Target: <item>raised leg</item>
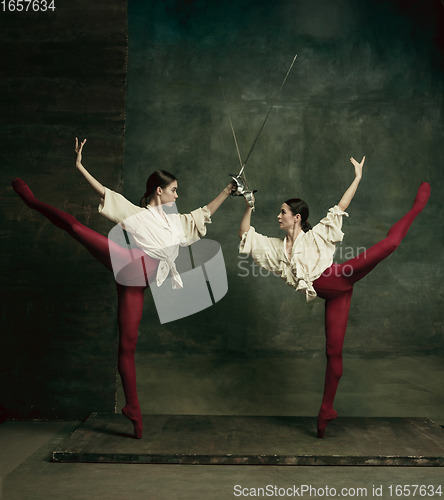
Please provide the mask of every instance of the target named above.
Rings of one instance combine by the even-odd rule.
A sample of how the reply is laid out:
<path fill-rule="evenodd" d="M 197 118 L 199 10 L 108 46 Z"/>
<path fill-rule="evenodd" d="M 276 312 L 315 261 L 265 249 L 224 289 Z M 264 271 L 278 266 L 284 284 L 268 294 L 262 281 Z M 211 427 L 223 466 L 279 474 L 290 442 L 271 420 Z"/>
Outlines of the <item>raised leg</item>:
<path fill-rule="evenodd" d="M 412 209 L 390 228 L 386 238 L 373 246 L 356 257 L 340 265 L 343 267 L 349 283 L 354 284 L 365 276 L 379 263 L 395 251 L 407 233 L 414 220 L 426 205 L 430 195 L 430 185 L 427 183 L 422 183 L 417 193 Z"/>
<path fill-rule="evenodd" d="M 113 271 L 110 253 L 113 255 L 113 262 L 120 270 L 119 281 L 126 284 L 131 282 L 139 275 L 146 275 L 146 284 L 149 278 L 153 275 L 159 261 L 149 258 L 140 248 L 134 248 L 130 251 L 126 248 L 122 247 L 106 237 L 94 231 L 80 223 L 76 218 L 69 214 L 40 201 L 36 199 L 30 189 L 22 179 L 15 179 L 12 183 L 14 190 L 29 207 L 37 211 L 43 215 L 57 227 L 65 231 L 80 243 L 100 262 L 109 270 Z"/>
<path fill-rule="evenodd" d="M 142 417 L 137 392 L 135 362 L 135 354 L 138 336 L 138 328 L 142 317 L 143 307 L 144 291 L 146 287 L 127 287 L 116 283 L 118 295 L 118 317 L 119 337 L 118 368 L 126 400 L 125 406 L 122 410 L 123 415 L 130 420 L 134 424 L 135 437 L 139 439 L 142 437 L 143 428 Z"/>
<path fill-rule="evenodd" d="M 354 284 L 368 274 L 379 263 L 395 251 L 407 233 L 416 216 L 422 211 L 426 204 L 430 195 L 430 185 L 427 183 L 422 183 L 417 193 L 412 209 L 390 228 L 388 232 L 387 237 L 363 252 L 356 257 L 340 264 L 334 264 L 323 273 L 313 284 L 315 289 L 320 297 L 325 299 L 333 297 L 340 293 L 352 288 Z"/>
<path fill-rule="evenodd" d="M 15 179 L 12 183 L 14 190 L 29 207 L 37 211 L 43 215 L 57 227 L 69 233 L 72 237 L 78 241 L 98 260 L 108 269 L 112 271 L 109 249 L 108 238 L 94 231 L 83 225 L 71 215 L 36 199 L 28 186 L 20 179 Z"/>
<path fill-rule="evenodd" d="M 329 422 L 337 417 L 337 413 L 333 408 L 333 404 L 339 382 L 343 372 L 342 353 L 344 340 L 348 319 L 351 299 L 353 290 L 349 289 L 336 297 L 325 300 L 325 326 L 327 363 L 323 399 L 318 417 L 317 429 L 319 438 L 323 438 L 327 426 Z"/>

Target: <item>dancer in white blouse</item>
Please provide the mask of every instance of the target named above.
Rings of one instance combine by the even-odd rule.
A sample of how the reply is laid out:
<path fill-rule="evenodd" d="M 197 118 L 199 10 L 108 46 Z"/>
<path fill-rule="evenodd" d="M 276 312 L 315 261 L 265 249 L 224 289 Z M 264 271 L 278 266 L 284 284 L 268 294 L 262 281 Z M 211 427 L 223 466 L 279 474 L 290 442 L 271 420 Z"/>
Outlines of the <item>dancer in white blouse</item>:
<path fill-rule="evenodd" d="M 38 211 L 55 225 L 67 232 L 87 249 L 91 254 L 111 271 L 116 267 L 121 270 L 117 277 L 119 342 L 118 365 L 127 404 L 122 410 L 123 415 L 133 423 L 136 438 L 142 438 L 143 426 L 136 385 L 136 375 L 134 357 L 137 343 L 138 329 L 142 316 L 144 291 L 154 280 L 153 286 L 160 285 L 171 270 L 174 287 L 182 287 L 182 282 L 176 270 L 174 261 L 178 253 L 178 246 L 190 244 L 206 234 L 205 224 L 211 223 L 210 217 L 235 188 L 231 182 L 209 205 L 185 215 L 166 215 L 162 206 L 171 206 L 177 198 L 178 183 L 174 176 L 164 171 L 154 172 L 147 181 L 147 189 L 143 199 L 144 207 L 137 207 L 120 195 L 106 188 L 87 171 L 82 164 L 82 150 L 86 140 L 80 143 L 76 140 L 76 166 L 91 186 L 102 199 L 98 210 L 106 217 L 121 224 L 131 233 L 139 248 L 124 248 L 102 235 L 84 226 L 72 216 L 36 199 L 27 185 L 20 179 L 15 179 L 12 184 L 15 191 L 29 207 Z M 131 282 L 141 277 L 143 286 L 131 286 Z"/>
<path fill-rule="evenodd" d="M 280 228 L 286 231 L 287 235 L 283 240 L 276 238 L 269 238 L 257 233 L 250 223 L 252 209 L 248 204 L 240 226 L 239 235 L 241 239 L 240 252 L 251 255 L 257 264 L 281 277 L 290 286 L 304 293 L 308 302 L 318 296 L 325 300 L 325 324 L 327 365 L 323 399 L 318 417 L 317 425 L 318 437 L 323 438 L 328 423 L 337 417 L 333 404 L 339 381 L 342 375 L 342 351 L 354 283 L 360 280 L 380 262 L 396 249 L 406 234 L 413 221 L 425 206 L 430 195 L 430 187 L 428 183 L 422 183 L 417 193 L 412 209 L 390 229 L 386 238 L 354 258 L 341 264 L 332 263 L 336 242 L 342 241 L 342 216 L 349 216 L 345 211 L 352 200 L 362 176 L 364 157 L 360 163 L 351 158 L 355 171 L 355 179 L 338 204 L 329 210 L 328 215 L 312 228 L 307 220 L 309 213 L 307 204 L 299 199 L 291 199 L 282 204 L 278 218 Z"/>

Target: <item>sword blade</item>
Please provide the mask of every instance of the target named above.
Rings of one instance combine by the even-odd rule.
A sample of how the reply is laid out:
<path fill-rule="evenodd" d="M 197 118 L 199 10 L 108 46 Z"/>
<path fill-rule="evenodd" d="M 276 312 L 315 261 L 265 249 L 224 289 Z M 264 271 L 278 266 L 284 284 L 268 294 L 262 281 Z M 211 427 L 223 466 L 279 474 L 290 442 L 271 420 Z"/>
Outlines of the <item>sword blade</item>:
<path fill-rule="evenodd" d="M 230 115 L 228 108 L 227 102 L 225 96 L 224 89 L 222 83 L 221 77 L 219 76 L 220 83 L 224 99 L 226 111 L 229 118 L 230 124 L 232 130 L 233 136 L 235 143 L 241 167 L 241 173 L 243 169 L 243 165 L 240 153 L 238 146 L 236 135 L 234 129 Z"/>
<path fill-rule="evenodd" d="M 297 54 L 296 54 L 285 77 L 277 94 L 260 129 L 248 154 L 245 161 L 244 166 L 245 167 L 251 154 L 256 143 L 262 130 L 263 129 L 266 122 L 270 113 L 274 106 L 284 85 L 297 57 Z"/>

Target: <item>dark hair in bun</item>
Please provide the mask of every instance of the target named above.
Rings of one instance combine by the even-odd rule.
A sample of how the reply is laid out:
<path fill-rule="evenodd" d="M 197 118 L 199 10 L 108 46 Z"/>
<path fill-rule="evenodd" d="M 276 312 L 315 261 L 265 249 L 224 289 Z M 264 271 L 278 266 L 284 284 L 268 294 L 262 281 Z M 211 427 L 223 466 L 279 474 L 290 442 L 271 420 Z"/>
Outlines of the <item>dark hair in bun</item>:
<path fill-rule="evenodd" d="M 175 176 L 168 172 L 164 170 L 157 170 L 151 174 L 147 181 L 146 186 L 146 191 L 140 202 L 140 206 L 146 207 L 148 203 L 150 198 L 156 191 L 157 187 L 161 187 L 163 189 L 168 185 L 177 180 Z"/>
<path fill-rule="evenodd" d="M 308 205 L 301 199 L 296 198 L 294 199 L 290 199 L 284 202 L 290 207 L 290 209 L 293 215 L 301 214 L 301 227 L 304 232 L 309 231 L 312 227 L 308 220 L 309 212 Z"/>

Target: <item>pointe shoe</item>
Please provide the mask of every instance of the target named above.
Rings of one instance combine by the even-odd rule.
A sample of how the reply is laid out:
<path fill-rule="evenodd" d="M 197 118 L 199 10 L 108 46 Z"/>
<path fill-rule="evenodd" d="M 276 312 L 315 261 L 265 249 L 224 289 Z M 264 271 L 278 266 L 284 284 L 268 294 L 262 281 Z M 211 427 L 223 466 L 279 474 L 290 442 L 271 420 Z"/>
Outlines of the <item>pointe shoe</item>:
<path fill-rule="evenodd" d="M 426 182 L 423 182 L 420 186 L 416 195 L 413 206 L 415 208 L 418 210 L 418 213 L 422 211 L 426 204 L 430 196 L 431 191 L 430 184 Z"/>
<path fill-rule="evenodd" d="M 330 421 L 331 421 L 337 418 L 337 413 L 334 409 L 328 410 L 323 410 L 321 409 L 318 416 L 317 427 L 317 434 L 320 439 L 324 438 L 325 430 Z"/>
<path fill-rule="evenodd" d="M 143 425 L 141 412 L 139 407 L 136 409 L 132 409 L 125 406 L 122 410 L 122 414 L 133 423 L 134 427 L 134 437 L 141 440 L 143 431 Z"/>
<path fill-rule="evenodd" d="M 12 181 L 12 186 L 14 190 L 27 205 L 31 208 L 33 208 L 33 202 L 36 200 L 32 192 L 26 183 L 20 178 L 17 178 Z"/>

